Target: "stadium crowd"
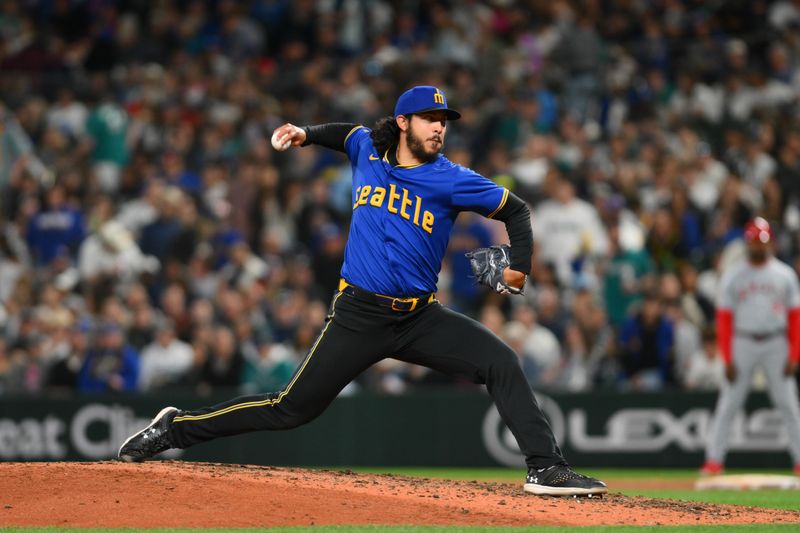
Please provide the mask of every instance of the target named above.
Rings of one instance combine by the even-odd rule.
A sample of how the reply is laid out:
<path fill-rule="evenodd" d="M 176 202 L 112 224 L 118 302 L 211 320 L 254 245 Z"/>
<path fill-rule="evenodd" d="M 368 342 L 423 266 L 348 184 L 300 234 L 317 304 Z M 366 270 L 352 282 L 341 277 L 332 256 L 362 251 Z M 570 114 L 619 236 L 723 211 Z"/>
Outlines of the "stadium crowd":
<path fill-rule="evenodd" d="M 276 389 L 286 382 L 321 330 L 339 275 L 351 208 L 350 167 L 343 155 L 316 147 L 274 152 L 268 139 L 277 125 L 345 121 L 369 125 L 391 112 L 396 96 L 414 83 L 439 86 L 464 117 L 449 127 L 445 155 L 514 191 L 532 205 L 535 248 L 533 276 L 524 297 L 498 297 L 473 283 L 464 251 L 506 240 L 503 225 L 467 213 L 459 216 L 439 282 L 439 300 L 478 319 L 514 347 L 533 387 L 574 391 L 605 387 L 621 390 L 716 389 L 725 377 L 712 331 L 715 284 L 722 267 L 741 255 L 741 226 L 758 213 L 777 228 L 776 254 L 800 269 L 800 2 L 752 0 L 710 3 L 691 0 L 568 0 L 418 1 L 300 0 L 4 1 L 0 12 L 0 394 L 58 391 L 144 391 L 180 387 L 200 391 L 232 386 L 248 392 Z M 367 372 L 350 388 L 394 392 L 448 381 L 440 375 L 388 359 Z"/>

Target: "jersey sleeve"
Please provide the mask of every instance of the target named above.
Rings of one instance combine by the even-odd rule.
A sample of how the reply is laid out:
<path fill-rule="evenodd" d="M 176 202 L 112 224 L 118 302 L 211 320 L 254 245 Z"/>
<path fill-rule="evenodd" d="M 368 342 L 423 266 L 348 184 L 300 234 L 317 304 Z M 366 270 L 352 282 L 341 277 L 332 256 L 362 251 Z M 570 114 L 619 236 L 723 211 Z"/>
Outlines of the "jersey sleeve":
<path fill-rule="evenodd" d="M 344 142 L 345 151 L 349 159 L 353 162 L 357 161 L 363 149 L 369 150 L 371 148 L 365 148 L 365 144 L 369 143 L 371 147 L 371 140 L 369 135 L 370 129 L 362 125 L 357 125 L 346 135 Z"/>
<path fill-rule="evenodd" d="M 509 193 L 507 189 L 472 171 L 463 167 L 457 167 L 459 171 L 453 186 L 451 202 L 460 211 L 472 211 L 491 219 L 503 208 L 507 201 Z"/>

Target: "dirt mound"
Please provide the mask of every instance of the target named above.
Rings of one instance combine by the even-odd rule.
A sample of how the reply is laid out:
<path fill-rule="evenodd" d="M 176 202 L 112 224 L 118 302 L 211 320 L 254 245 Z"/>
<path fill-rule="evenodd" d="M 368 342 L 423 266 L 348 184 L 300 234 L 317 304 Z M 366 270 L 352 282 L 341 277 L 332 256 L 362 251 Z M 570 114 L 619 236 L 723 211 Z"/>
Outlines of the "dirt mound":
<path fill-rule="evenodd" d="M 691 524 L 800 523 L 800 512 L 690 503 L 627 496 L 612 493 L 601 499 L 546 498 L 526 495 L 519 484 L 448 481 L 387 475 L 365 475 L 344 471 L 329 471 L 183 462 L 154 462 L 139 464 L 104 462 L 96 463 L 0 463 L 0 526 L 126 527 L 258 527 L 336 524 L 525 525 Z"/>

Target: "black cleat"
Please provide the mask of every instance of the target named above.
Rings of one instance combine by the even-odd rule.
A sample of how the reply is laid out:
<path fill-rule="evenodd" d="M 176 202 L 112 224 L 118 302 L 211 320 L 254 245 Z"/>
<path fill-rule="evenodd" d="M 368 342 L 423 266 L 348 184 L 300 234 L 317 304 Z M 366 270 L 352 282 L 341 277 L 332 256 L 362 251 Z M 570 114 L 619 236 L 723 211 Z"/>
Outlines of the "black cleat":
<path fill-rule="evenodd" d="M 596 479 L 574 472 L 568 465 L 558 464 L 543 469 L 529 468 L 523 491 L 538 495 L 565 496 L 587 496 L 598 495 L 607 493 L 607 487 L 605 483 Z"/>
<path fill-rule="evenodd" d="M 179 411 L 174 407 L 166 407 L 158 413 L 147 427 L 129 437 L 122 445 L 118 453 L 118 459 L 127 462 L 140 462 L 173 447 L 167 437 L 169 424 Z"/>

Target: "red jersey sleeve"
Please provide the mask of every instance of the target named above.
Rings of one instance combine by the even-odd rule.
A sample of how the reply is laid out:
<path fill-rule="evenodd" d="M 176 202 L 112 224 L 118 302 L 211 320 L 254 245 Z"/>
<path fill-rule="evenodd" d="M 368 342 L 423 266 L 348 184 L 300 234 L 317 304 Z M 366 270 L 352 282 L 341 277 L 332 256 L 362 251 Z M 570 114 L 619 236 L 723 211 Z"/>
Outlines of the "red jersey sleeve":
<path fill-rule="evenodd" d="M 726 365 L 732 364 L 732 346 L 733 324 L 733 312 L 729 309 L 717 309 L 716 313 L 717 335 L 717 342 L 720 353 Z"/>
<path fill-rule="evenodd" d="M 789 348 L 789 359 L 800 364 L 800 307 L 789 308 L 787 320 L 787 336 Z"/>

